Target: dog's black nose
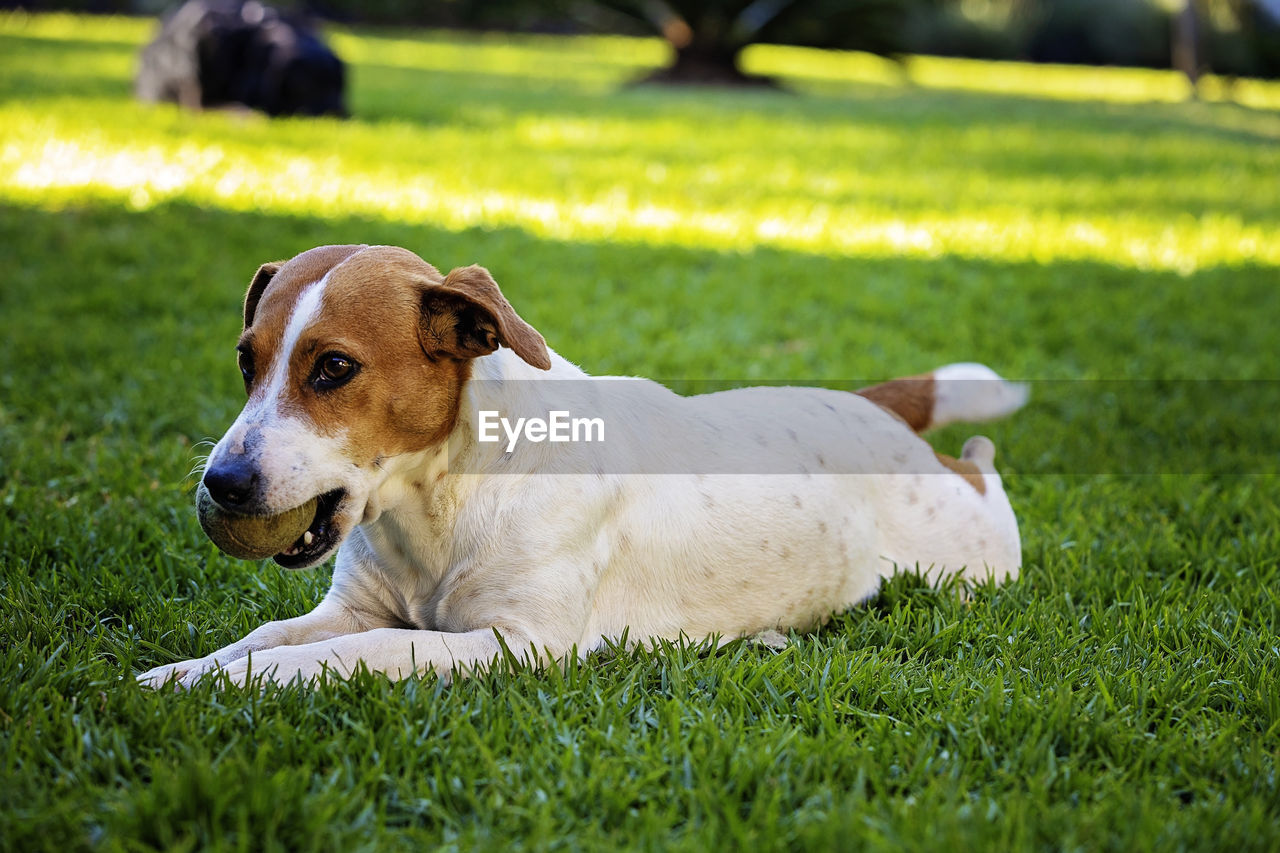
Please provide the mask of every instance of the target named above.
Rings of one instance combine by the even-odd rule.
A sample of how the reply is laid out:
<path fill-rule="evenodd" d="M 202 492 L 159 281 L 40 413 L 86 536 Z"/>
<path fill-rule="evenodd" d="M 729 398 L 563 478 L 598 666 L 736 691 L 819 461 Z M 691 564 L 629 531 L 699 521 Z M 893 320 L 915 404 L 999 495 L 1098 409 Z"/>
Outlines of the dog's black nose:
<path fill-rule="evenodd" d="M 232 510 L 241 509 L 254 498 L 259 479 L 258 473 L 255 466 L 245 461 L 233 459 L 219 464 L 206 470 L 203 479 L 205 487 L 214 501 L 225 509 Z"/>

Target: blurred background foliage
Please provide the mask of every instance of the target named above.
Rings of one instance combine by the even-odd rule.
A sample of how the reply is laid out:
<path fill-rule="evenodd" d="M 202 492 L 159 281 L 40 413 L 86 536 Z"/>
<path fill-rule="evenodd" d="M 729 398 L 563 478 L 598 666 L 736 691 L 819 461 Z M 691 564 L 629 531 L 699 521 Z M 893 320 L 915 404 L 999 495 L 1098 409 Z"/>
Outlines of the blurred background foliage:
<path fill-rule="evenodd" d="M 676 81 L 709 82 L 730 78 L 745 79 L 737 61 L 740 51 L 753 42 L 868 51 L 895 58 L 915 54 L 1073 64 L 1114 65 L 1161 68 L 1182 67 L 1191 75 L 1205 70 L 1228 76 L 1280 77 L 1280 0 L 279 0 L 275 5 L 345 23 L 569 33 L 661 34 L 672 45 L 674 62 L 659 78 Z M 0 6 L 155 15 L 176 4 L 165 0 L 25 0 Z M 1179 40 L 1194 39 L 1193 67 L 1178 64 Z M 1190 22 L 1189 32 L 1178 25 Z"/>

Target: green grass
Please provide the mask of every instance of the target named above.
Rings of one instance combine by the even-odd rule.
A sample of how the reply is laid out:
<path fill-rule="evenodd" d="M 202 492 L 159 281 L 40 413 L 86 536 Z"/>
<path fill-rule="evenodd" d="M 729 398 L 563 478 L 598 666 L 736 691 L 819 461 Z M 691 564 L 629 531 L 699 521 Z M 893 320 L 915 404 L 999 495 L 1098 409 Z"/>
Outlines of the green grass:
<path fill-rule="evenodd" d="M 653 42 L 339 32 L 336 44 L 354 63 L 353 122 L 259 120 L 134 105 L 128 94 L 133 55 L 151 26 L 139 21 L 15 16 L 0 18 L 0 432 L 0 848 L 17 849 L 761 848 L 1275 849 L 1280 843 L 1280 514 L 1272 384 L 1181 380 L 1275 380 L 1280 309 L 1280 86 L 1244 81 L 1235 90 L 1245 104 L 1180 102 L 1177 78 L 1146 72 L 1050 69 L 917 60 L 910 87 L 868 57 L 761 49 L 747 59 L 802 93 L 674 92 L 619 85 L 662 59 Z M 843 381 L 908 373 L 958 359 L 980 359 L 1013 376 L 1048 380 L 1027 412 L 992 428 L 1024 535 L 1022 580 L 963 600 L 901 577 L 876 601 L 775 653 L 752 645 L 614 652 L 552 672 L 505 671 L 446 687 L 431 678 L 392 685 L 371 676 L 309 690 L 141 692 L 134 672 L 216 649 L 263 621 L 308 610 L 325 591 L 328 570 L 294 573 L 224 558 L 202 537 L 192 511 L 191 459 L 232 420 L 242 397 L 232 351 L 242 290 L 257 264 L 324 242 L 404 244 L 441 266 L 486 263 L 519 309 L 561 353 L 591 369 L 685 380 Z M 936 442 L 953 453 L 966 430 L 946 430 Z M 1145 414 L 1116 396 L 1154 401 Z"/>

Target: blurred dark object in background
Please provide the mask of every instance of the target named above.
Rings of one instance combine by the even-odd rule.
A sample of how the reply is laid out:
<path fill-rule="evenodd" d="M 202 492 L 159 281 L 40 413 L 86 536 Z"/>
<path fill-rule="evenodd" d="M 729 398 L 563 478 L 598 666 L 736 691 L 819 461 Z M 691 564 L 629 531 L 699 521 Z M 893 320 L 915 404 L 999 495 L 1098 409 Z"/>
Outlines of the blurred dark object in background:
<path fill-rule="evenodd" d="M 1280 0 L 1005 0 L 1024 9 L 1023 57 L 1035 62 L 1163 68 L 1177 68 L 1194 83 L 1202 73 L 1267 78 L 1280 77 Z"/>
<path fill-rule="evenodd" d="M 750 82 L 739 66 L 740 52 L 753 43 L 790 44 L 869 51 L 897 58 L 913 54 L 1161 68 L 1179 67 L 1193 79 L 1205 71 L 1227 76 L 1280 78 L 1280 0 L 275 0 L 277 5 L 341 23 L 554 33 L 660 34 L 671 45 L 673 62 L 665 71 L 679 79 L 688 66 L 691 79 Z M 167 0 L 0 0 L 0 8 L 153 14 Z"/>
<path fill-rule="evenodd" d="M 900 60 L 913 54 L 1087 65 L 1180 68 L 1193 84 L 1202 73 L 1265 77 L 1280 77 L 1280 0 L 588 0 L 547 0 L 581 16 L 586 9 L 606 9 L 665 38 L 671 46 L 673 62 L 649 78 L 662 83 L 753 82 L 741 69 L 740 53 L 752 44 L 769 43 L 867 51 Z M 356 0 L 327 0 L 338 5 Z"/>
<path fill-rule="evenodd" d="M 1171 67 L 1170 44 L 1171 15 L 1168 10 L 1145 0 L 1042 0 L 1039 11 L 1039 20 L 1028 35 L 1027 57 L 1035 62 L 1071 64 L 1136 66 L 1143 67 Z"/>
<path fill-rule="evenodd" d="M 906 42 L 903 37 L 915 5 L 903 0 L 595 0 L 595 4 L 645 23 L 670 43 L 674 61 L 647 78 L 652 82 L 699 85 L 767 82 L 741 71 L 739 54 L 752 43 L 771 43 L 862 50 L 893 58 L 905 52 Z"/>
<path fill-rule="evenodd" d="M 190 0 L 163 18 L 158 36 L 142 50 L 135 92 L 141 100 L 174 102 L 191 109 L 243 106 L 275 116 L 320 115 L 348 116 L 344 101 L 345 69 L 342 62 L 303 20 L 253 0 Z"/>

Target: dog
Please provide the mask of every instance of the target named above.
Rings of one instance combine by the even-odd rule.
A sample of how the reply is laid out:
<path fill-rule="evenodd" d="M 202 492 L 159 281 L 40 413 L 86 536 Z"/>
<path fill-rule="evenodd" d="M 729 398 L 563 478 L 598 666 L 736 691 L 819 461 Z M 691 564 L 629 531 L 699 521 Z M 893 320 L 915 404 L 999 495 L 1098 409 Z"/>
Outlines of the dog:
<path fill-rule="evenodd" d="M 148 102 L 174 102 L 189 109 L 236 107 L 258 110 L 271 116 L 310 115 L 346 116 L 344 64 L 304 22 L 254 0 L 189 0 L 163 19 L 159 33 L 142 51 L 134 89 L 139 99 Z"/>
<path fill-rule="evenodd" d="M 281 683 L 366 669 L 397 679 L 417 673 L 474 674 L 508 652 L 533 663 L 561 660 L 616 642 L 747 637 L 773 630 L 808 629 L 876 594 L 883 579 L 900 569 L 917 570 L 934 583 L 962 571 L 975 580 L 1015 578 L 1022 562 L 1018 527 L 986 437 L 969 439 L 959 460 L 937 454 L 917 433 L 933 425 L 1006 416 L 1024 403 L 1027 391 L 980 365 L 962 364 L 852 392 L 815 388 L 754 387 L 683 397 L 650 380 L 591 377 L 547 347 L 542 336 L 516 313 L 486 269 L 473 265 L 442 274 L 407 249 L 347 244 L 311 249 L 284 263 L 262 264 L 247 290 L 238 354 L 248 398 L 243 410 L 207 458 L 202 482 L 221 508 L 244 515 L 270 516 L 319 498 L 308 532 L 273 558 L 287 569 L 315 566 L 337 551 L 331 587 L 314 611 L 267 624 L 206 657 L 157 667 L 137 677 L 142 684 L 187 686 L 216 671 L 242 685 L 255 673 Z M 605 441 L 538 441 L 532 413 L 590 412 L 596 407 Z"/>

